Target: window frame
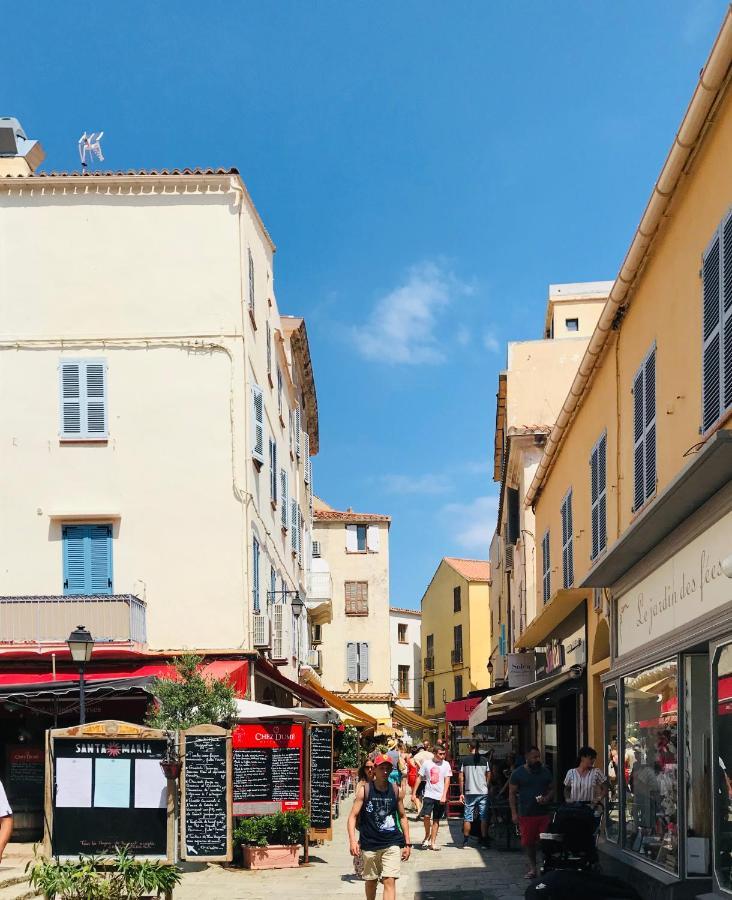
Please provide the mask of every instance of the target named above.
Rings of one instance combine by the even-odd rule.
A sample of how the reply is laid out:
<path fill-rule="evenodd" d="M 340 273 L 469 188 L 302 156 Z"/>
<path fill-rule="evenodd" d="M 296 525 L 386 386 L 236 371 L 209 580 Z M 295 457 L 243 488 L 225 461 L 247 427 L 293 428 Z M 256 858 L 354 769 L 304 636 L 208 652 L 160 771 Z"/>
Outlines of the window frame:
<path fill-rule="evenodd" d="M 463 695 L 463 678 L 462 674 L 456 674 L 453 677 L 454 701 L 455 700 L 461 699 Z M 458 686 L 459 685 L 460 689 L 458 692 Z"/>
<path fill-rule="evenodd" d="M 248 267 L 249 289 L 249 295 L 248 308 L 253 320 L 255 313 L 255 276 L 253 255 L 250 247 L 248 247 Z"/>
<path fill-rule="evenodd" d="M 411 667 L 408 665 L 398 664 L 397 679 L 398 695 L 400 699 L 409 698 L 409 680 Z M 401 676 L 406 672 L 404 680 Z"/>
<path fill-rule="evenodd" d="M 636 514 L 655 496 L 657 486 L 657 358 L 656 353 L 657 347 L 655 340 L 647 352 L 632 379 L 633 413 L 633 501 L 631 513 Z M 649 420 L 648 411 L 648 364 L 653 358 L 653 416 Z M 649 486 L 648 448 L 652 440 L 653 454 L 653 472 L 652 485 Z M 639 499 L 638 468 L 638 450 L 642 452 L 642 497 Z M 639 403 L 642 417 L 641 437 L 638 436 L 638 425 Z M 637 392 L 640 386 L 642 390 L 639 401 Z"/>
<path fill-rule="evenodd" d="M 565 328 L 567 332 L 576 333 L 579 331 L 579 321 L 578 317 L 566 317 L 565 320 Z M 570 323 L 573 323 L 574 327 L 570 327 Z"/>
<path fill-rule="evenodd" d="M 261 545 L 256 535 L 252 535 L 252 608 L 255 613 L 261 613 L 260 576 L 260 563 Z"/>
<path fill-rule="evenodd" d="M 562 529 L 562 584 L 564 589 L 571 589 L 574 584 L 574 548 L 573 539 L 574 535 L 572 501 L 572 487 L 570 487 L 563 498 L 561 507 Z"/>
<path fill-rule="evenodd" d="M 551 600 L 551 569 L 550 530 L 547 528 L 542 539 L 542 590 L 543 604 L 545 605 Z"/>
<path fill-rule="evenodd" d="M 721 219 L 703 253 L 701 263 L 701 299 L 702 311 L 701 346 L 701 401 L 700 434 L 707 435 L 719 425 L 732 409 L 732 359 L 727 360 L 726 351 L 732 347 L 732 278 L 726 274 L 726 265 L 732 266 L 732 207 Z M 711 417 L 707 417 L 706 409 L 709 402 L 706 388 L 707 356 L 715 341 L 717 345 L 716 353 L 710 357 L 710 361 L 716 368 L 718 375 L 716 409 Z M 716 304 L 717 323 L 707 332 L 707 291 L 713 283 L 717 293 Z M 716 273 L 713 279 L 707 279 L 707 263 L 715 249 L 718 254 Z M 725 281 L 730 283 L 727 291 Z M 729 304 L 725 310 L 725 301 Z"/>
<path fill-rule="evenodd" d="M 462 586 L 458 585 L 453 588 L 453 612 L 455 613 L 461 611 L 461 587 Z"/>
<path fill-rule="evenodd" d="M 400 644 L 408 644 L 408 640 L 407 633 L 408 623 L 397 623 L 397 642 Z"/>
<path fill-rule="evenodd" d="M 435 709 L 435 685 L 434 681 L 427 681 L 427 709 Z"/>
<path fill-rule="evenodd" d="M 109 438 L 109 414 L 108 363 L 106 357 L 60 357 L 58 365 L 59 441 L 66 443 L 73 442 L 107 442 Z M 64 368 L 72 366 L 78 367 L 78 397 L 65 397 Z M 103 431 L 89 431 L 89 403 L 101 400 L 103 408 Z M 90 366 L 100 366 L 101 370 L 102 397 L 89 397 L 88 370 Z M 79 432 L 66 431 L 65 403 L 77 402 L 79 409 Z"/>
<path fill-rule="evenodd" d="M 368 524 L 356 524 L 356 552 L 360 553 L 364 553 L 368 552 Z M 363 546 L 361 546 L 361 532 L 363 532 Z"/>
<path fill-rule="evenodd" d="M 62 595 L 68 597 L 113 596 L 114 590 L 113 551 L 114 527 L 112 522 L 77 522 L 72 521 L 62 523 L 61 529 L 62 557 Z M 84 550 L 84 574 L 85 588 L 83 593 L 71 590 L 69 586 L 69 561 L 68 556 L 69 548 L 67 530 L 77 529 L 83 532 Z M 92 529 L 103 528 L 107 530 L 106 540 L 107 550 L 107 589 L 94 589 L 92 582 L 93 576 L 91 549 Z"/>

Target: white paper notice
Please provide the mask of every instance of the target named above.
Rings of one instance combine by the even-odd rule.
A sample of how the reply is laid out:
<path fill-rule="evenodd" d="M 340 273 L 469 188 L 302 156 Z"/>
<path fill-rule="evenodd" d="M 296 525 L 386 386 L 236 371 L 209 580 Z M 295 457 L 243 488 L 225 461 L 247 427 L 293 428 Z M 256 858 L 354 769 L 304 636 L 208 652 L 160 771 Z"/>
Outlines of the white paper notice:
<path fill-rule="evenodd" d="M 94 808 L 130 808 L 130 786 L 131 768 L 129 759 L 121 759 L 95 758 Z"/>
<path fill-rule="evenodd" d="M 167 805 L 167 780 L 161 768 L 159 760 L 135 759 L 135 779 L 134 802 L 135 808 L 156 808 L 165 809 Z"/>
<path fill-rule="evenodd" d="M 92 780 L 92 758 L 69 758 L 57 757 L 55 769 L 56 781 L 56 807 L 91 808 Z"/>

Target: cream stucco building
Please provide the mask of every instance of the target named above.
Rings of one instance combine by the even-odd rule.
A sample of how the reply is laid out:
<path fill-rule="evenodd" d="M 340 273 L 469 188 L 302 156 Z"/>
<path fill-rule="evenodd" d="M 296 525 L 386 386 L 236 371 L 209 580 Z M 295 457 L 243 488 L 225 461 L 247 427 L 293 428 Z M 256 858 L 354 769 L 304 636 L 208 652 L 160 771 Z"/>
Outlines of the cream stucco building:
<path fill-rule="evenodd" d="M 319 680 L 326 689 L 340 696 L 378 721 L 391 722 L 391 704 L 396 692 L 392 687 L 390 641 L 389 588 L 389 531 L 391 519 L 388 515 L 335 510 L 316 497 L 314 501 L 313 554 L 313 580 L 332 590 L 332 620 L 315 628 Z"/>
<path fill-rule="evenodd" d="M 2 475 L 0 602 L 3 643 L 64 641 L 70 628 L 82 620 L 99 640 L 157 648 L 258 649 L 296 674 L 298 656 L 308 651 L 306 614 L 296 619 L 290 601 L 307 590 L 311 531 L 311 457 L 318 451 L 318 411 L 304 320 L 280 316 L 274 286 L 274 245 L 236 169 L 39 175 L 20 151 L 0 163 L 0 242 L 0 388 L 3 412 L 0 456 Z"/>
<path fill-rule="evenodd" d="M 390 627 L 391 673 L 391 686 L 397 697 L 401 706 L 417 712 L 421 712 L 421 657 L 420 646 L 421 614 L 419 610 L 391 607 L 389 611 Z"/>

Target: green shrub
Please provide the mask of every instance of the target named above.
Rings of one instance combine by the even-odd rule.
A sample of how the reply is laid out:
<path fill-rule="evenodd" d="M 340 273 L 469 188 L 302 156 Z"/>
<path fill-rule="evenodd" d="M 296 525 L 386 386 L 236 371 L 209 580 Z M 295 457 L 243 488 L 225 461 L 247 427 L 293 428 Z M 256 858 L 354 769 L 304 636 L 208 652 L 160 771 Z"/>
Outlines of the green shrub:
<path fill-rule="evenodd" d="M 181 876 L 176 866 L 157 860 L 138 860 L 125 847 L 117 849 L 117 855 L 112 859 L 90 856 L 79 856 L 78 860 L 58 861 L 36 856 L 25 868 L 29 873 L 29 884 L 49 900 L 137 900 L 144 895 L 163 896 L 180 882 Z"/>
<path fill-rule="evenodd" d="M 235 843 L 250 846 L 291 845 L 304 843 L 305 833 L 309 827 L 309 815 L 303 810 L 294 810 L 263 816 L 256 816 L 239 819 L 234 827 L 233 838 Z"/>

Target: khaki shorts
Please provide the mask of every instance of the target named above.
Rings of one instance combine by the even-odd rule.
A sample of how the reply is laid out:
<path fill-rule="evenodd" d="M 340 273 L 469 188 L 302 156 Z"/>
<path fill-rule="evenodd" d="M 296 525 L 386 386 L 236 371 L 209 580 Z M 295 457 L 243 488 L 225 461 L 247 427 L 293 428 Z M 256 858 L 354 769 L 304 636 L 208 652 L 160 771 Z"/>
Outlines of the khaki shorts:
<path fill-rule="evenodd" d="M 402 848 L 394 845 L 383 849 L 372 851 L 362 850 L 363 864 L 363 879 L 367 881 L 376 880 L 380 878 L 399 878 Z"/>

